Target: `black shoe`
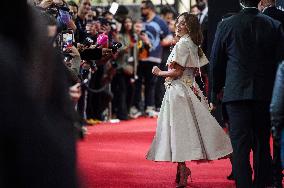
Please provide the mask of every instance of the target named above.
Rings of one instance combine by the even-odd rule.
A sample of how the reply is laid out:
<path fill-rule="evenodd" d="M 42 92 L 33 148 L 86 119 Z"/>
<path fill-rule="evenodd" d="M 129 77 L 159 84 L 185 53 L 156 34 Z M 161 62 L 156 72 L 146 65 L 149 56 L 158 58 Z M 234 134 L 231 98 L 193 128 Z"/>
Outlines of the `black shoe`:
<path fill-rule="evenodd" d="M 132 118 L 128 116 L 118 116 L 116 117 L 120 120 L 130 120 Z"/>
<path fill-rule="evenodd" d="M 232 171 L 230 174 L 230 175 L 227 176 L 227 179 L 230 180 L 235 180 L 233 173 Z"/>

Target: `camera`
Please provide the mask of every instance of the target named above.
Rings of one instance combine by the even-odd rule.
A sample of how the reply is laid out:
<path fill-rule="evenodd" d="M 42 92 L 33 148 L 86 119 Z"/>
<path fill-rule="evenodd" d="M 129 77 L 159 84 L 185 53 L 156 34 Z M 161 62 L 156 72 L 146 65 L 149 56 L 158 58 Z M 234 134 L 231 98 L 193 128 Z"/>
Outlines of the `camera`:
<path fill-rule="evenodd" d="M 111 47 L 110 45 L 110 49 L 112 49 L 112 52 L 115 53 L 116 53 L 118 49 L 122 47 L 122 44 L 119 42 L 112 42 Z"/>
<path fill-rule="evenodd" d="M 90 60 L 86 60 L 85 62 L 84 60 L 84 64 L 85 64 L 89 66 L 88 68 L 82 67 L 81 67 L 80 71 L 80 75 L 82 79 L 84 79 L 88 78 L 89 72 L 90 74 L 90 68 L 92 72 L 94 72 L 98 69 L 96 64 L 95 61 Z"/>
<path fill-rule="evenodd" d="M 110 26 L 111 31 L 116 31 L 117 29 L 116 23 L 112 21 L 110 21 L 105 18 L 99 17 L 98 20 L 101 24 L 103 26 Z"/>
<path fill-rule="evenodd" d="M 44 8 L 38 7 L 42 12 L 53 17 L 57 21 L 58 29 L 59 31 L 67 29 L 67 25 L 68 23 L 72 18 L 72 17 L 69 12 L 70 10 L 67 6 L 66 4 L 60 5 L 53 3 L 49 6 L 50 7 Z"/>
<path fill-rule="evenodd" d="M 66 6 L 62 5 L 58 5 L 54 3 L 46 9 L 45 12 L 49 14 L 54 16 L 56 19 L 60 13 L 60 10 L 68 12 L 71 10 Z"/>
<path fill-rule="evenodd" d="M 86 37 L 83 42 L 83 45 L 87 47 L 90 47 L 93 43 L 94 45 L 94 40 L 90 37 Z"/>

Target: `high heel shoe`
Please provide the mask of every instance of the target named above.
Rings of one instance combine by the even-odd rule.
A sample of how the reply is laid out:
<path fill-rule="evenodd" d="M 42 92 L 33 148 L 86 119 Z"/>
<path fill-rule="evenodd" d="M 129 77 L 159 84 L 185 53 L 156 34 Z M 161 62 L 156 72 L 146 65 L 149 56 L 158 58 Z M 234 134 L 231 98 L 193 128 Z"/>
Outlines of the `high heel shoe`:
<path fill-rule="evenodd" d="M 233 172 L 231 172 L 227 177 L 228 180 L 235 180 Z"/>
<path fill-rule="evenodd" d="M 180 180 L 180 169 L 178 164 L 177 169 L 175 182 L 178 184 Z"/>
<path fill-rule="evenodd" d="M 177 186 L 175 187 L 178 188 L 184 188 L 188 185 L 187 184 L 188 177 L 189 175 L 192 183 L 191 171 L 188 167 L 184 166 L 181 166 L 179 170 L 180 170 L 180 180 Z"/>

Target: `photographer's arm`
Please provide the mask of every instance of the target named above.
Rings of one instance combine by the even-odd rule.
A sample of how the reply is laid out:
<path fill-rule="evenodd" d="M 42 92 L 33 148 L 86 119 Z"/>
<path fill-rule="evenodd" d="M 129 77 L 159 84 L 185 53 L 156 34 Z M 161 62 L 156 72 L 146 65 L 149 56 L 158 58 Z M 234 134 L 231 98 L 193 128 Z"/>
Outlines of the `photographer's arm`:
<path fill-rule="evenodd" d="M 81 60 L 80 54 L 76 47 L 74 46 L 73 46 L 70 48 L 71 52 L 70 54 L 73 58 L 71 66 L 71 69 L 75 72 L 76 72 L 77 75 L 79 75 L 80 66 Z"/>
<path fill-rule="evenodd" d="M 75 56 L 73 59 L 72 66 L 71 64 L 71 69 L 75 72 L 76 72 L 77 75 L 79 75 L 80 71 L 80 66 L 81 60 L 80 56 Z"/>
<path fill-rule="evenodd" d="M 49 7 L 53 4 L 53 1 L 51 0 L 45 0 L 41 1 L 41 2 L 38 6 L 44 9 L 45 9 Z"/>
<path fill-rule="evenodd" d="M 84 60 L 97 60 L 101 59 L 103 55 L 102 52 L 103 50 L 100 48 L 90 48 L 86 49 L 81 52 L 80 53 L 81 59 Z"/>
<path fill-rule="evenodd" d="M 108 58 L 112 57 L 113 54 L 111 49 L 107 48 L 88 48 L 84 50 L 80 53 L 80 55 L 82 60 L 99 60 L 103 58 L 107 59 Z"/>

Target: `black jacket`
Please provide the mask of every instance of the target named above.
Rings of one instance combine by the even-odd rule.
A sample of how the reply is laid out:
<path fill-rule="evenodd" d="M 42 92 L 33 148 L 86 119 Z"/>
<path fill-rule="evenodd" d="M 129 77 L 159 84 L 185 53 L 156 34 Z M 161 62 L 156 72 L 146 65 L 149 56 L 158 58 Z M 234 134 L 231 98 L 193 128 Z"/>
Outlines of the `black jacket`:
<path fill-rule="evenodd" d="M 273 93 L 270 109 L 271 115 L 272 125 L 279 128 L 283 128 L 284 124 L 284 62 L 281 62 L 283 63 L 279 65 L 276 77 Z"/>
<path fill-rule="evenodd" d="M 284 34 L 282 28 L 281 23 L 267 16 L 262 14 L 255 8 L 248 8 L 242 10 L 237 14 L 221 21 L 218 25 L 213 45 L 210 59 L 211 95 L 211 102 L 216 103 L 216 95 L 224 88 L 223 102 L 246 100 L 255 100 L 270 101 L 271 97 L 275 74 L 278 62 L 283 59 L 284 51 Z"/>
<path fill-rule="evenodd" d="M 268 8 L 264 9 L 263 14 L 264 14 L 272 18 L 281 22 L 281 23 L 283 27 L 284 21 L 284 11 L 281 10 L 274 6 L 270 6 L 272 7 L 266 7 Z"/>

